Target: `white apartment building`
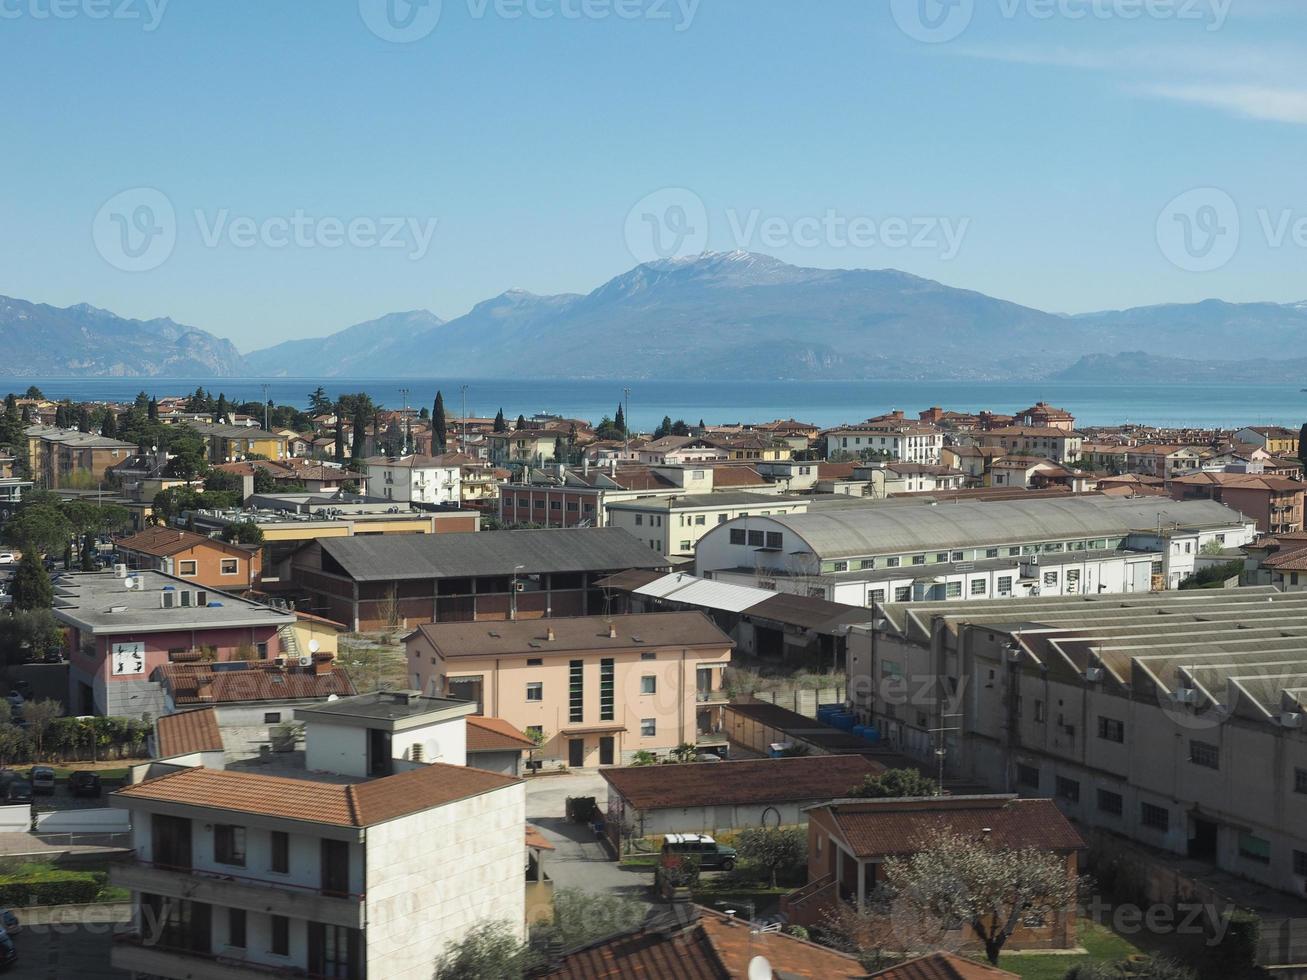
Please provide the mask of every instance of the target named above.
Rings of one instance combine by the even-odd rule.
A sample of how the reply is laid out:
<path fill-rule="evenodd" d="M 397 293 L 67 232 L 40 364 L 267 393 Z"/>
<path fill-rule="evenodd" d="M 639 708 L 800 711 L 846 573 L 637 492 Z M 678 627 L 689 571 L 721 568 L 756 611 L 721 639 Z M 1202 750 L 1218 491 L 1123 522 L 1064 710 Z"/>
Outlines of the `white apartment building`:
<path fill-rule="evenodd" d="M 807 512 L 809 502 L 803 498 L 744 492 L 719 492 L 715 493 L 643 498 L 605 504 L 606 526 L 624 528 L 658 553 L 679 557 L 692 558 L 699 541 L 709 529 L 737 518 L 752 515 L 767 516 Z"/>
<path fill-rule="evenodd" d="M 930 503 L 869 501 L 842 506 L 813 506 L 804 514 L 743 517 L 708 529 L 696 549 L 696 573 L 700 577 L 806 595 L 851 605 L 955 599 L 1142 592 L 1173 589 L 1195 571 L 1197 556 L 1209 542 L 1232 548 L 1252 542 L 1256 535 L 1255 521 L 1212 501 L 1171 501 L 1160 498 L 1119 498 L 1082 496 L 1043 500 Z"/>
<path fill-rule="evenodd" d="M 944 443 L 943 432 L 935 426 L 922 423 L 902 422 L 897 420 L 831 430 L 826 433 L 827 459 L 838 458 L 842 453 L 857 457 L 862 453 L 874 452 L 887 454 L 892 458 L 905 463 L 939 464 Z"/>
<path fill-rule="evenodd" d="M 449 504 L 458 505 L 461 501 L 461 463 L 453 457 L 410 455 L 401 457 L 372 457 L 365 460 L 368 496 L 409 504 L 444 505 Z"/>
<path fill-rule="evenodd" d="M 114 865 L 111 880 L 132 891 L 133 930 L 110 954 L 115 968 L 153 977 L 243 980 L 272 973 L 345 978 L 430 978 L 434 960 L 478 923 L 502 919 L 520 939 L 525 933 L 525 789 L 518 778 L 464 767 L 463 718 L 474 706 L 405 692 L 343 699 L 296 713 L 305 723 L 306 759 L 302 767 L 273 754 L 243 765 L 208 768 L 198 763 L 215 758 L 199 723 L 194 745 L 186 746 L 185 714 L 171 732 L 171 748 L 196 750 L 138 768 L 132 784 L 110 795 L 110 806 L 131 812 L 134 860 Z"/>
<path fill-rule="evenodd" d="M 1283 594 L 1267 587 L 1154 594 L 884 606 L 871 627 L 854 626 L 849 637 L 849 681 L 855 709 L 889 744 L 934 766 L 942 748 L 947 771 L 1003 791 L 1056 799 L 1060 809 L 1087 828 L 1100 828 L 1299 896 L 1307 889 L 1307 721 L 1303 680 L 1307 667 L 1307 593 Z"/>

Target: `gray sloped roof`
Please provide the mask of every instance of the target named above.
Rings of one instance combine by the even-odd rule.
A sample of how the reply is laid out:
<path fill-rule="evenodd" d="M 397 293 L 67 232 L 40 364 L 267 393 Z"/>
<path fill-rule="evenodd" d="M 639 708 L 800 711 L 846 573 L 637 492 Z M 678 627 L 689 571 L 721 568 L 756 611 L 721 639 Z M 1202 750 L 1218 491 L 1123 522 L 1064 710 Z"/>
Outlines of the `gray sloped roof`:
<path fill-rule="evenodd" d="M 1239 513 L 1210 500 L 1175 501 L 1157 496 L 1142 499 L 1087 496 L 1042 500 L 996 501 L 967 501 L 922 507 L 885 507 L 877 504 L 804 514 L 774 515 L 769 519 L 788 528 L 809 544 L 813 552 L 825 559 L 876 554 L 1050 540 L 1114 536 L 1161 527 L 1210 527 L 1240 524 Z"/>
<path fill-rule="evenodd" d="M 340 564 L 355 581 L 372 581 L 512 575 L 515 566 L 522 566 L 518 574 L 560 573 L 668 567 L 668 559 L 645 546 L 621 528 L 577 528 L 410 535 L 368 535 L 320 541 L 324 553 Z"/>

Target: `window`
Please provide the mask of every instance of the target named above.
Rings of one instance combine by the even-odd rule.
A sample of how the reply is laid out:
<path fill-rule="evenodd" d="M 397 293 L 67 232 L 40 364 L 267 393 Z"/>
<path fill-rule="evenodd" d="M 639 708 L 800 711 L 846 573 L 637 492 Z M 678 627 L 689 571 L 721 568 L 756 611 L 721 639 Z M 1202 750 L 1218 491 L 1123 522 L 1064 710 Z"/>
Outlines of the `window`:
<path fill-rule="evenodd" d="M 895 587 L 895 602 L 906 602 L 911 600 L 911 586 L 902 586 L 900 587 Z"/>
<path fill-rule="evenodd" d="M 783 534 L 780 532 L 766 532 L 765 537 L 766 543 L 766 547 L 770 549 L 781 550 L 783 547 Z"/>
<path fill-rule="evenodd" d="M 270 952 L 275 955 L 289 956 L 289 920 L 286 916 L 272 915 L 270 919 Z"/>
<path fill-rule="evenodd" d="M 765 547 L 765 535 L 763 531 L 759 530 L 747 530 L 747 537 L 748 545 L 752 547 Z"/>
<path fill-rule="evenodd" d="M 640 724 L 642 737 L 652 737 L 656 736 L 656 719 L 642 719 Z"/>
<path fill-rule="evenodd" d="M 733 545 L 746 545 L 746 533 L 744 529 L 740 528 L 733 528 L 729 530 L 730 543 Z"/>
<path fill-rule="evenodd" d="M 220 563 L 220 573 L 223 575 L 237 575 L 239 572 L 239 563 L 238 559 L 222 559 Z"/>
<path fill-rule="evenodd" d="M 1034 720 L 1038 723 L 1042 723 L 1046 721 L 1046 706 L 1043 700 L 1036 699 L 1034 702 Z"/>
<path fill-rule="evenodd" d="M 1219 750 L 1217 745 L 1196 740 L 1190 740 L 1190 760 L 1193 764 L 1212 769 L 1219 769 Z"/>
<path fill-rule="evenodd" d="M 636 526 L 643 526 L 643 515 L 639 513 L 635 513 L 634 522 Z"/>
<path fill-rule="evenodd" d="M 926 564 L 926 557 L 923 553 L 918 555 L 914 555 L 911 560 L 913 565 L 922 565 Z"/>
<path fill-rule="evenodd" d="M 529 702 L 539 702 L 543 700 L 543 686 L 542 682 L 528 682 L 526 685 L 526 700 Z"/>
<path fill-rule="evenodd" d="M 900 558 L 897 556 L 893 556 L 886 559 L 886 567 L 894 568 L 900 566 Z"/>
<path fill-rule="evenodd" d="M 1019 785 L 1025 786 L 1037 790 L 1040 784 L 1039 771 L 1037 768 L 1028 765 L 1018 764 L 1016 778 Z"/>
<path fill-rule="evenodd" d="M 1043 576 L 1043 585 L 1047 587 L 1056 587 L 1058 580 L 1058 573 L 1055 571 L 1046 571 Z"/>
<path fill-rule="evenodd" d="M 242 949 L 246 948 L 246 910 L 237 908 L 228 908 L 228 946 Z"/>
<path fill-rule="evenodd" d="M 281 712 L 264 712 L 264 724 L 277 724 L 281 722 Z"/>
<path fill-rule="evenodd" d="M 185 577 L 192 577 L 197 575 L 197 560 L 182 560 L 178 562 L 178 575 Z"/>
<path fill-rule="evenodd" d="M 987 588 L 987 583 L 985 579 L 973 579 L 970 583 L 970 594 L 974 596 L 979 595 L 985 595 Z"/>
<path fill-rule="evenodd" d="M 289 833 L 281 831 L 272 831 L 270 837 L 270 870 L 276 873 L 289 873 Z"/>
<path fill-rule="evenodd" d="M 885 601 L 886 593 L 885 589 L 881 588 L 869 590 L 868 597 L 868 602 L 882 603 Z"/>
<path fill-rule="evenodd" d="M 697 526 L 704 526 L 706 522 L 706 515 L 696 515 L 693 523 Z"/>
<path fill-rule="evenodd" d="M 726 523 L 729 519 L 729 514 L 722 513 L 717 515 L 717 523 L 722 524 Z"/>
<path fill-rule="evenodd" d="M 615 661 L 611 658 L 605 658 L 600 661 L 600 721 L 612 721 L 615 717 Z"/>
<path fill-rule="evenodd" d="M 226 824 L 214 824 L 214 861 L 221 864 L 244 867 L 245 863 L 246 841 L 246 832 L 244 827 Z"/>
<path fill-rule="evenodd" d="M 683 552 L 691 550 L 691 541 L 687 539 L 684 539 L 679 542 L 679 550 Z"/>
<path fill-rule="evenodd" d="M 1103 716 L 1098 716 L 1098 738 L 1119 743 L 1124 743 L 1124 727 L 1121 721 Z"/>
<path fill-rule="evenodd" d="M 988 559 L 999 558 L 999 548 L 988 548 L 986 550 L 985 557 Z"/>
<path fill-rule="evenodd" d="M 1002 595 L 1010 594 L 1012 590 L 1012 586 L 1013 580 L 1012 576 L 1000 576 L 997 580 L 997 590 Z"/>
<path fill-rule="evenodd" d="M 1293 868 L 1294 874 L 1302 876 L 1307 876 L 1307 852 L 1295 850 L 1293 853 Z"/>
<path fill-rule="evenodd" d="M 948 552 L 942 552 L 935 555 L 936 562 L 943 563 L 949 561 L 949 556 Z"/>
<path fill-rule="evenodd" d="M 1013 557 L 1020 556 L 1021 552 L 1020 546 L 1013 546 L 1008 548 L 1008 556 Z"/>
<path fill-rule="evenodd" d="M 964 558 L 964 553 L 961 551 L 953 551 L 951 554 L 951 560 L 955 562 L 962 561 Z"/>
<path fill-rule="evenodd" d="M 580 660 L 571 660 L 569 666 L 569 722 L 578 723 L 583 721 L 584 693 L 584 681 L 583 676 L 584 662 Z"/>
<path fill-rule="evenodd" d="M 529 667 L 535 667 L 542 666 L 543 662 L 543 658 L 528 658 L 525 664 Z"/>
<path fill-rule="evenodd" d="M 832 571 L 837 572 L 843 572 L 848 570 L 848 561 L 837 561 L 832 563 Z"/>
<path fill-rule="evenodd" d="M 641 695 L 651 695 L 656 693 L 657 685 L 657 678 L 653 675 L 646 675 L 641 677 Z"/>
<path fill-rule="evenodd" d="M 1098 809 L 1102 812 L 1118 816 L 1123 814 L 1123 797 L 1119 794 L 1111 791 L 1099 789 L 1097 795 Z"/>
<path fill-rule="evenodd" d="M 1307 794 L 1307 769 L 1299 768 L 1295 768 L 1294 773 L 1294 793 Z"/>
<path fill-rule="evenodd" d="M 1260 863 L 1269 864 L 1271 856 L 1271 846 L 1269 841 L 1245 832 L 1240 832 L 1238 842 L 1239 853 L 1241 857 Z"/>
<path fill-rule="evenodd" d="M 543 726 L 539 725 L 527 725 L 524 730 L 525 734 L 534 741 L 538 741 L 543 735 Z"/>
<path fill-rule="evenodd" d="M 1079 802 L 1080 785 L 1078 781 L 1063 777 L 1058 777 L 1056 781 L 1056 795 L 1061 798 L 1070 802 Z"/>
<path fill-rule="evenodd" d="M 657 659 L 657 654 L 651 651 L 641 652 L 641 661 L 653 661 Z"/>
<path fill-rule="evenodd" d="M 870 569 L 874 569 L 876 566 L 874 557 L 871 559 L 863 559 L 859 561 L 859 568 L 865 570 Z"/>
<path fill-rule="evenodd" d="M 946 598 L 958 598 L 961 596 L 962 588 L 961 582 L 947 582 L 945 588 Z"/>
<path fill-rule="evenodd" d="M 1149 803 L 1141 803 L 1141 822 L 1143 826 L 1164 831 L 1169 830 L 1169 810 Z"/>

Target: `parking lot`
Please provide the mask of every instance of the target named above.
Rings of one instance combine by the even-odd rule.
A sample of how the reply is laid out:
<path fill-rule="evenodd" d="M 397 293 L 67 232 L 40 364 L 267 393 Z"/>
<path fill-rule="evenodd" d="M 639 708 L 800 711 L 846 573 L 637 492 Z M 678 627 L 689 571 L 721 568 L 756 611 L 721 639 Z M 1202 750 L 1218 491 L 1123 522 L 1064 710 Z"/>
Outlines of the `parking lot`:
<path fill-rule="evenodd" d="M 82 980 L 120 979 L 129 975 L 125 972 L 114 970 L 109 965 L 112 932 L 115 927 L 128 921 L 129 909 L 124 905 L 106 905 L 87 909 L 73 908 L 61 910 L 63 921 L 51 923 L 29 923 L 21 926 L 13 938 L 19 955 L 17 963 L 5 976 L 35 980 L 56 980 L 74 976 Z"/>

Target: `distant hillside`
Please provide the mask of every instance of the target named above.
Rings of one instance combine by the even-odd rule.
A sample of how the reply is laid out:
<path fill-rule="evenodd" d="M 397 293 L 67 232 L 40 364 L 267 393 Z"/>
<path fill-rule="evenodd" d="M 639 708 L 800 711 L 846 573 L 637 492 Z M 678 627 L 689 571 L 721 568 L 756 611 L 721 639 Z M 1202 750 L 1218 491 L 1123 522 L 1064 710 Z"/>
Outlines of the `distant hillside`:
<path fill-rule="evenodd" d="M 311 377 L 360 376 L 370 370 L 362 365 L 390 359 L 401 363 L 412 348 L 412 339 L 443 324 L 443 319 L 425 309 L 391 314 L 353 326 L 324 338 L 289 341 L 245 355 L 245 360 L 252 374 L 262 377 L 293 376 Z"/>
<path fill-rule="evenodd" d="M 1197 360 L 1136 352 L 1085 356 L 1069 367 L 1052 375 L 1051 380 L 1081 382 L 1112 383 L 1173 383 L 1280 384 L 1307 383 L 1307 358 L 1276 360 L 1261 358 L 1246 360 Z"/>
<path fill-rule="evenodd" d="M 249 369 L 232 343 L 202 330 L 176 323 L 170 319 L 132 320 L 83 304 L 63 309 L 0 296 L 0 376 L 162 376 L 185 377 L 232 376 L 247 374 Z"/>

